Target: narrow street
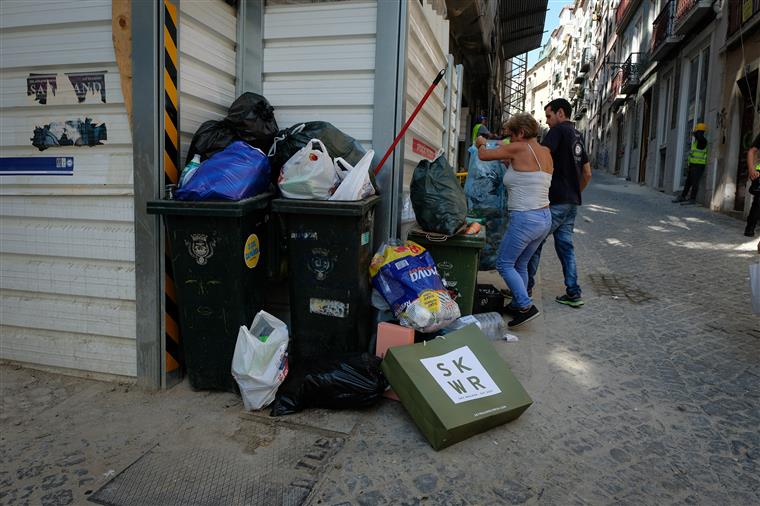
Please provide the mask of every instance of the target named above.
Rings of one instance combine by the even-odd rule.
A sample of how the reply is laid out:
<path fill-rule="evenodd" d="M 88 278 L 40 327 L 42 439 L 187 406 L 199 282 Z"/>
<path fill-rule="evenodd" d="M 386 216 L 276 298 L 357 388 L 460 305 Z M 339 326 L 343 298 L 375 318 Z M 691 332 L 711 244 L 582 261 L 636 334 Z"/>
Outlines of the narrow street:
<path fill-rule="evenodd" d="M 562 291 L 561 272 L 551 244 L 544 249 L 539 304 L 544 316 L 519 334 L 520 341 L 494 344 L 535 401 L 520 419 L 435 453 L 399 404 L 388 400 L 365 412 L 308 411 L 282 420 L 244 413 L 238 396 L 190 391 L 186 384 L 160 394 L 148 394 L 131 387 L 2 366 L 0 430 L 0 504 L 81 505 L 115 475 L 129 479 L 143 463 L 151 465 L 152 480 L 143 479 L 137 491 L 124 484 L 109 497 L 121 497 L 119 504 L 153 504 L 127 501 L 131 493 L 154 498 L 161 488 L 164 504 L 195 504 L 194 497 L 217 497 L 218 504 L 421 504 L 444 505 L 537 504 L 667 504 L 744 505 L 760 503 L 760 319 L 750 313 L 747 264 L 757 259 L 756 243 L 742 236 L 743 222 L 698 207 L 670 204 L 671 196 L 597 172 L 587 193 L 576 226 L 576 246 L 585 306 L 576 310 L 552 302 Z M 305 479 L 282 471 L 287 451 L 309 455 L 309 441 L 328 447 Z M 208 452 L 222 452 L 227 463 L 208 466 Z M 193 482 L 199 483 L 197 496 L 188 495 Z"/>

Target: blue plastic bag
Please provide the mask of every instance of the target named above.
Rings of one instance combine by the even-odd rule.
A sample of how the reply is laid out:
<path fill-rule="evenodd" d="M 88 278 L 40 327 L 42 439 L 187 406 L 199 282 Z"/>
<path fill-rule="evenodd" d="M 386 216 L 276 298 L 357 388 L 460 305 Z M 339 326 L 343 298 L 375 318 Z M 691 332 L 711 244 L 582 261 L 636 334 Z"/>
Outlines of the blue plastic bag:
<path fill-rule="evenodd" d="M 506 191 L 503 181 L 505 167 L 501 161 L 481 161 L 478 156 L 476 148 L 472 145 L 469 149 L 470 157 L 467 176 L 464 187 L 469 210 L 493 209 L 504 210 L 507 202 Z M 487 149 L 492 149 L 500 145 L 500 141 L 489 141 L 485 144 Z"/>
<path fill-rule="evenodd" d="M 211 200 L 237 201 L 260 194 L 267 190 L 271 179 L 271 171 L 268 157 L 260 150 L 242 141 L 235 141 L 222 151 L 215 154 L 201 164 L 192 178 L 175 192 L 176 200 L 204 201 Z"/>

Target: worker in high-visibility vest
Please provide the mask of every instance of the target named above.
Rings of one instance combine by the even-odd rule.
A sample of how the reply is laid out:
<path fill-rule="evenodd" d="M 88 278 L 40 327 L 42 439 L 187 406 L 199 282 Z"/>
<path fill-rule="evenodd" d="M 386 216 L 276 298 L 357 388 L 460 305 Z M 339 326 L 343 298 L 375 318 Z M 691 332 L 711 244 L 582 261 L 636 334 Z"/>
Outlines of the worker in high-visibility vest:
<path fill-rule="evenodd" d="M 478 136 L 481 136 L 487 139 L 496 139 L 500 137 L 490 132 L 487 126 L 487 118 L 484 114 L 476 118 L 477 123 L 473 127 L 471 139 L 473 145 L 475 145 L 475 142 Z"/>
<path fill-rule="evenodd" d="M 694 129 L 692 141 L 688 158 L 688 169 L 687 178 L 682 193 L 672 202 L 678 202 L 684 205 L 695 204 L 700 180 L 703 174 L 709 158 L 708 143 L 705 134 L 707 127 L 705 123 L 697 123 Z"/>

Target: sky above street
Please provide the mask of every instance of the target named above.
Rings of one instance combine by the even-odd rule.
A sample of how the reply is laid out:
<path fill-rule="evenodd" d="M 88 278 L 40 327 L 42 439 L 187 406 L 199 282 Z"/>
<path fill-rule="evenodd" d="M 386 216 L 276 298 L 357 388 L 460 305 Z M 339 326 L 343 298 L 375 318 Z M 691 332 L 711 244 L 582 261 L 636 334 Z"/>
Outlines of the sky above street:
<path fill-rule="evenodd" d="M 548 2 L 546 18 L 544 29 L 544 34 L 542 40 L 542 46 L 546 43 L 550 36 L 552 31 L 557 27 L 559 20 L 559 15 L 564 5 L 572 5 L 572 2 L 565 0 L 549 0 Z M 537 62 L 541 49 L 542 48 L 537 48 L 529 53 L 528 58 L 528 68 L 532 67 Z"/>

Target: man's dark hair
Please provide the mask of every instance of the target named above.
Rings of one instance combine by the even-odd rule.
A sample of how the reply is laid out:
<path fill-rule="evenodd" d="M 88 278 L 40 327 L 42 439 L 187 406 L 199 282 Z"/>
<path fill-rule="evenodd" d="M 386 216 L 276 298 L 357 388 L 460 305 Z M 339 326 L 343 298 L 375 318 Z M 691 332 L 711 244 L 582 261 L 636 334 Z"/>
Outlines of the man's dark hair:
<path fill-rule="evenodd" d="M 566 118 L 569 119 L 571 118 L 572 106 L 567 100 L 563 98 L 558 98 L 560 99 L 555 99 L 548 103 L 545 108 L 550 108 L 552 112 L 556 114 L 559 110 L 563 110 Z"/>

